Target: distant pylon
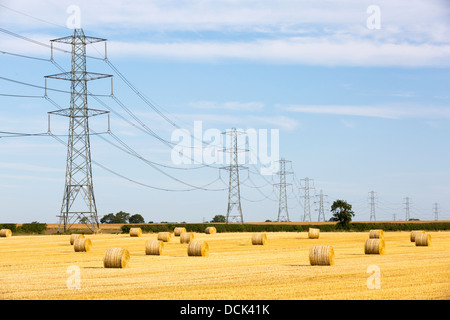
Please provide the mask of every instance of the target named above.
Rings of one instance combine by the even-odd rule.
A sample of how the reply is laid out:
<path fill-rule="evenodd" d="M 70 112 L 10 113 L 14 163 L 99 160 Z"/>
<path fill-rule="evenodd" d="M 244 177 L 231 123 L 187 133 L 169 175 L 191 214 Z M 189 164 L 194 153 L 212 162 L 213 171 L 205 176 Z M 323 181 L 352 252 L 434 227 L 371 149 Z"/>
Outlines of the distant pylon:
<path fill-rule="evenodd" d="M 237 137 L 241 134 L 245 134 L 244 132 L 238 131 L 234 127 L 229 131 L 223 132 L 224 135 L 229 136 L 230 144 L 230 148 L 223 151 L 230 153 L 230 161 L 229 166 L 223 168 L 229 170 L 229 188 L 228 203 L 226 219 L 226 223 L 235 221 L 237 222 L 244 223 L 240 198 L 240 190 L 239 171 L 240 167 L 238 153 L 244 150 L 238 149 L 238 141 Z"/>
<path fill-rule="evenodd" d="M 375 193 L 376 192 L 373 191 L 369 192 L 370 196 L 370 221 L 376 221 L 375 210 Z"/>
<path fill-rule="evenodd" d="M 303 179 L 300 180 L 304 181 L 304 187 L 301 187 L 305 190 L 304 193 L 304 212 L 303 221 L 307 221 L 306 220 L 308 216 L 309 221 L 313 221 L 311 220 L 310 199 L 310 189 L 312 189 L 315 187 L 310 187 L 310 181 L 314 181 L 312 180 L 307 177 Z"/>
<path fill-rule="evenodd" d="M 287 194 L 286 187 L 291 184 L 286 183 L 286 174 L 290 174 L 294 173 L 290 171 L 288 173 L 286 170 L 286 163 L 290 163 L 291 161 L 282 158 L 278 161 L 279 163 L 279 170 L 277 173 L 280 177 L 280 183 L 273 185 L 275 186 L 279 186 L 279 202 L 278 217 L 277 222 L 290 222 L 289 217 L 287 201 Z"/>
<path fill-rule="evenodd" d="M 318 221 L 326 221 L 324 210 L 324 197 L 328 196 L 323 194 L 323 190 L 320 190 L 320 193 L 317 195 L 315 196 L 319 197 L 319 202 L 318 200 L 319 206 L 319 208 L 315 210 L 319 211 L 318 212 Z M 313 203 L 317 203 L 316 201 Z"/>
<path fill-rule="evenodd" d="M 86 44 L 106 41 L 106 39 L 85 36 L 82 29 L 74 29 L 73 35 L 50 41 L 71 44 L 72 52 L 71 71 L 45 77 L 50 78 L 71 81 L 71 95 L 70 108 L 51 112 L 51 113 L 69 117 L 69 132 L 64 195 L 60 213 L 58 231 L 62 228 L 65 233 L 73 223 L 80 222 L 90 226 L 92 231 L 99 227 L 96 204 L 94 195 L 92 175 L 90 143 L 88 117 L 106 113 L 107 111 L 92 109 L 88 108 L 87 95 L 87 81 L 94 80 L 113 76 L 103 74 L 86 72 Z"/>
<path fill-rule="evenodd" d="M 411 198 L 407 197 L 405 199 L 405 219 L 407 222 L 410 218 L 410 199 Z"/>
<path fill-rule="evenodd" d="M 438 218 L 438 210 L 439 212 L 438 207 L 439 207 L 438 203 L 434 203 L 434 218 L 437 222 Z"/>

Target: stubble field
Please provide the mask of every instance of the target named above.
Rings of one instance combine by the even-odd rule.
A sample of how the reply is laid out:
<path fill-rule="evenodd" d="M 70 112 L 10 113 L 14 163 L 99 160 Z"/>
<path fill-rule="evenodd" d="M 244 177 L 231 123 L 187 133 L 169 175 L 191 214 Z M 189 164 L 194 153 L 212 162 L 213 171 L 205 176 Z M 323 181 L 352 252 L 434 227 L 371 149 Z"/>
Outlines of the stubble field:
<path fill-rule="evenodd" d="M 211 234 L 195 233 L 195 239 L 208 241 L 209 257 L 192 257 L 187 255 L 187 244 L 180 244 L 179 237 L 172 237 L 171 241 L 166 243 L 161 256 L 145 255 L 146 240 L 158 238 L 156 233 L 145 233 L 140 237 L 131 237 L 127 234 L 106 234 L 86 235 L 92 242 L 92 249 L 88 252 L 74 252 L 74 247 L 69 243 L 70 235 L 13 236 L 9 238 L 0 238 L 0 299 L 6 300 L 20 299 L 71 299 L 102 299 L 225 300 L 261 300 L 372 299 L 383 300 L 450 299 L 450 232 L 431 232 L 432 246 L 418 248 L 410 239 L 410 232 L 384 232 L 386 250 L 383 255 L 364 255 L 364 243 L 369 236 L 369 232 L 322 232 L 319 239 L 308 239 L 307 232 L 268 232 L 266 246 L 251 245 L 251 233 L 221 233 Z M 123 269 L 107 269 L 103 267 L 103 255 L 109 247 L 127 248 L 131 255 L 129 266 Z M 309 248 L 316 245 L 332 245 L 335 252 L 335 266 L 311 266 L 309 262 Z M 379 288 L 374 287 L 372 280 L 379 276 Z"/>

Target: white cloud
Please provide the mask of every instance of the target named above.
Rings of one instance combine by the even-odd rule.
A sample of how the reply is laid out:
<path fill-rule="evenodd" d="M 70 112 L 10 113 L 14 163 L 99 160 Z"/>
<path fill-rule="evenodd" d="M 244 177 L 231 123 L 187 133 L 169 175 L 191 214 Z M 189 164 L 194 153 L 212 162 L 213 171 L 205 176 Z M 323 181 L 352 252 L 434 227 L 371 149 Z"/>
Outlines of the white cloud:
<path fill-rule="evenodd" d="M 394 1 L 379 0 L 375 3 L 381 9 L 381 30 L 369 30 L 366 25 L 368 14 L 365 9 L 374 2 L 367 0 L 327 1 L 303 1 L 281 0 L 276 2 L 265 0 L 234 1 L 230 0 L 204 1 L 157 0 L 153 1 L 77 1 L 81 11 L 83 28 L 88 35 L 95 31 L 94 35 L 109 38 L 109 57 L 157 57 L 167 59 L 210 61 L 225 59 L 235 59 L 260 62 L 336 66 L 429 66 L 450 67 L 450 25 L 448 18 L 450 7 L 442 0 L 418 1 L 404 0 Z M 18 0 L 8 6 L 12 8 L 43 20 L 54 22 L 64 26 L 68 15 L 65 9 L 74 2 L 50 0 L 33 2 Z M 21 29 L 52 26 L 42 22 L 0 7 L 0 18 L 5 26 L 17 27 Z M 17 40 L 20 52 L 39 49 L 41 54 L 45 48 L 37 46 L 23 45 L 23 40 Z M 47 42 L 56 36 L 45 37 L 39 34 L 38 41 Z M 65 33 L 63 29 L 52 28 L 52 32 Z"/>
<path fill-rule="evenodd" d="M 235 111 L 233 110 L 242 111 L 249 111 L 258 112 L 263 110 L 264 104 L 260 102 L 246 102 L 230 101 L 226 102 L 204 101 L 199 101 L 195 102 L 191 102 L 187 106 L 199 109 L 212 110 L 228 110 Z"/>
<path fill-rule="evenodd" d="M 328 114 L 348 116 L 354 116 L 371 117 L 391 119 L 410 118 L 439 119 L 450 119 L 450 107 L 422 106 L 387 105 L 381 106 L 357 106 L 335 105 L 277 105 L 278 108 L 282 108 L 287 111 L 303 113 L 320 114 Z"/>
<path fill-rule="evenodd" d="M 213 62 L 225 59 L 235 59 L 253 62 L 261 62 L 283 64 L 298 64 L 332 66 L 403 66 L 408 67 L 427 66 L 450 67 L 450 45 L 414 44 L 403 43 L 399 44 L 379 44 L 369 41 L 358 41 L 354 40 L 338 41 L 326 38 L 295 37 L 275 40 L 256 40 L 248 42 L 222 42 L 212 41 L 190 42 L 157 43 L 139 42 L 135 43 L 129 42 L 118 42 L 112 41 L 109 47 L 110 56 L 116 57 L 120 56 L 133 57 L 153 57 L 165 59 L 192 60 L 206 62 Z"/>

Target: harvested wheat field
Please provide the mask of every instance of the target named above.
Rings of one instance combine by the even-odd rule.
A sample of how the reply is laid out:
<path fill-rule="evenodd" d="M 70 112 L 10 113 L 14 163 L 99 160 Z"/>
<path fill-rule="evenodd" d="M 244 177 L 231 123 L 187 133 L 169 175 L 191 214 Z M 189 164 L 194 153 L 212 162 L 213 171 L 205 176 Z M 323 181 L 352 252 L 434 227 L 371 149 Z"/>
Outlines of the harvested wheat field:
<path fill-rule="evenodd" d="M 93 242 L 89 252 L 75 252 L 70 242 L 70 235 L 14 236 L 0 239 L 0 299 L 162 299 L 167 300 L 232 299 L 261 300 L 372 299 L 383 300 L 450 299 L 450 232 L 430 232 L 432 241 L 430 246 L 416 246 L 410 239 L 410 232 L 384 232 L 385 250 L 383 254 L 364 254 L 365 241 L 369 238 L 369 232 L 322 232 L 319 239 L 308 239 L 308 232 L 267 232 L 267 241 L 264 246 L 252 246 L 252 233 L 196 233 L 194 239 L 207 242 L 209 249 L 209 256 L 187 256 L 188 243 L 181 244 L 177 236 L 164 243 L 161 255 L 147 255 L 145 248 L 147 240 L 157 239 L 157 233 L 143 233 L 141 237 L 131 237 L 127 234 L 107 234 L 85 235 Z M 127 268 L 105 268 L 102 260 L 108 248 L 122 248 L 129 251 L 130 258 Z M 334 264 L 325 266 L 310 265 L 309 253 L 311 246 L 332 246 L 334 251 Z M 373 286 L 373 278 L 379 276 L 378 288 Z"/>

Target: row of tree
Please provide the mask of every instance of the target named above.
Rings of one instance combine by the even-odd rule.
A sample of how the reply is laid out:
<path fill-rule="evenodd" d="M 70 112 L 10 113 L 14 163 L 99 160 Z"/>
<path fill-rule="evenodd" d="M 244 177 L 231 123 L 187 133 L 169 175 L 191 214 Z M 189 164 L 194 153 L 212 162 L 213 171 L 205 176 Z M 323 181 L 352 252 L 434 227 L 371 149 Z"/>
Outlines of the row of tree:
<path fill-rule="evenodd" d="M 116 214 L 110 213 L 102 217 L 100 221 L 102 223 L 109 224 L 116 223 L 120 224 L 121 222 L 122 224 L 129 223 L 145 223 L 145 221 L 141 214 L 137 214 L 131 215 L 130 213 L 126 213 L 126 212 L 121 211 L 117 213 Z"/>
<path fill-rule="evenodd" d="M 331 210 L 332 216 L 329 221 L 336 221 L 340 227 L 346 227 L 351 221 L 354 216 L 354 212 L 352 210 L 352 206 L 343 200 L 337 200 L 332 203 Z M 120 223 L 124 224 L 129 223 L 145 223 L 144 219 L 141 214 L 136 214 L 132 215 L 125 212 L 121 211 L 115 214 L 111 213 L 104 216 L 102 218 L 100 221 L 102 223 Z M 226 222 L 226 217 L 223 215 L 215 215 L 211 221 L 219 223 L 222 222 Z M 270 222 L 268 219 L 266 222 Z"/>

